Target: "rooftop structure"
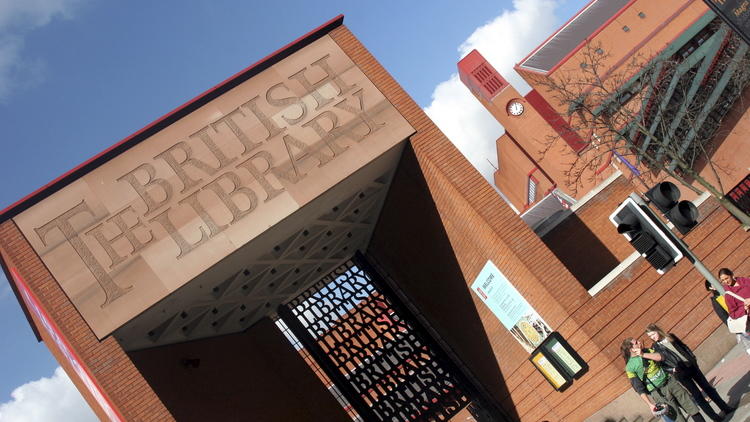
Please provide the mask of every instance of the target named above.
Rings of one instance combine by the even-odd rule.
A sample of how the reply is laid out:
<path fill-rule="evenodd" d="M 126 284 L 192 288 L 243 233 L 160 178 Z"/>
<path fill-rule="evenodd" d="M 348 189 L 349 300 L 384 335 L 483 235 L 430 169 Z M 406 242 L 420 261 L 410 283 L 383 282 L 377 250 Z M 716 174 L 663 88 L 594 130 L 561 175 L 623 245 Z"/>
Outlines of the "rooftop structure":
<path fill-rule="evenodd" d="M 545 73 L 550 72 L 579 48 L 583 44 L 619 14 L 633 0 L 593 0 L 544 42 L 534 50 L 518 64 L 519 67 L 528 70 Z"/>

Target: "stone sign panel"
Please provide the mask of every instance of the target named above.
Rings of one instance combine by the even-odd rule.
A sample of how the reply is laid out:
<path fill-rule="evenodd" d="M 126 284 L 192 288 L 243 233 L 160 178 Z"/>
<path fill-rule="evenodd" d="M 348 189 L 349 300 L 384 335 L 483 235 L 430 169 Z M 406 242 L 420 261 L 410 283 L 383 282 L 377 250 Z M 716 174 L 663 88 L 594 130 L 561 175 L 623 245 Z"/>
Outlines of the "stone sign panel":
<path fill-rule="evenodd" d="M 330 37 L 326 35 L 208 103 L 92 171 L 14 218 L 17 224 L 99 339 L 105 336 L 327 190 L 414 133 L 414 129 Z"/>

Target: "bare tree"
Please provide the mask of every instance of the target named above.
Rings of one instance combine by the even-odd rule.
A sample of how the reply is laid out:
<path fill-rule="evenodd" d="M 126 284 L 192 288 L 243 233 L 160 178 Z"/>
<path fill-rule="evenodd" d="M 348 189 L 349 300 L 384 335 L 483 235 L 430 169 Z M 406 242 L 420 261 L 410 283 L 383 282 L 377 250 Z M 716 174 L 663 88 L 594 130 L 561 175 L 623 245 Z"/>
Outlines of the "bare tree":
<path fill-rule="evenodd" d="M 744 225 L 750 228 L 750 216 L 725 197 L 719 173 L 730 171 L 712 159 L 716 140 L 725 118 L 750 82 L 750 58 L 747 45 L 725 25 L 715 20 L 679 49 L 672 52 L 669 48 L 653 59 L 638 54 L 619 66 L 614 65 L 610 56 L 600 45 L 589 43 L 582 49 L 580 69 L 536 78 L 535 85 L 547 90 L 572 131 L 576 132 L 586 144 L 581 152 L 572 154 L 566 171 L 567 183 L 574 191 L 615 156 L 628 163 L 644 178 L 653 180 L 668 175 L 700 195 L 703 188 Z M 542 155 L 550 152 L 562 137 L 556 135 L 543 141 Z M 712 173 L 715 183 L 702 176 L 699 169 L 708 167 Z"/>

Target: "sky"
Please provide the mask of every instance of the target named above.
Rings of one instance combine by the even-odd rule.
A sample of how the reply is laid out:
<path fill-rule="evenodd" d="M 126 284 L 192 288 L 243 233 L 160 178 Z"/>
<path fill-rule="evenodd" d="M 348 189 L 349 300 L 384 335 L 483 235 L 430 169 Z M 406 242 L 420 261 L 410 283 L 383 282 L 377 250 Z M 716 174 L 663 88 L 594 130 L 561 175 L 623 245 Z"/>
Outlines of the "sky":
<path fill-rule="evenodd" d="M 495 0 L 369 1 L 345 0 L 264 2 L 241 0 L 133 0 L 120 2 L 99 0 L 0 0 L 0 210 L 5 208 L 69 170 L 241 70 L 339 14 L 344 14 L 344 24 L 350 29 L 489 181 L 496 161 L 494 143 L 503 129 L 458 80 L 456 62 L 475 47 L 523 94 L 527 90 L 511 68 L 584 6 L 589 0 Z M 38 344 L 4 276 L 0 275 L 0 422 L 31 422 L 56 420 L 87 421 L 96 419 L 43 343 Z"/>

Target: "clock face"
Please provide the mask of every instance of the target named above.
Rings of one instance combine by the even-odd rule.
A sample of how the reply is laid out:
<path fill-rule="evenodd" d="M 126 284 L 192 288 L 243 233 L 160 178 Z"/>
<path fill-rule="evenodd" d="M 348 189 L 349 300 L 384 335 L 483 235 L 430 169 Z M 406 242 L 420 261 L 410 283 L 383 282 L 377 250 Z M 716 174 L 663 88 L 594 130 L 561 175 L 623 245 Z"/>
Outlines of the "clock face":
<path fill-rule="evenodd" d="M 516 100 L 512 100 L 514 101 L 509 102 L 507 106 L 507 112 L 511 115 L 515 116 L 519 116 L 523 113 L 524 109 L 523 105 L 520 101 Z"/>

